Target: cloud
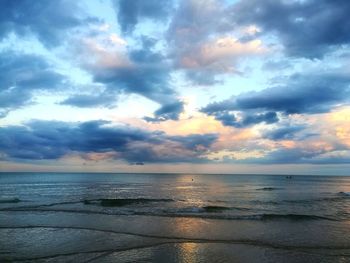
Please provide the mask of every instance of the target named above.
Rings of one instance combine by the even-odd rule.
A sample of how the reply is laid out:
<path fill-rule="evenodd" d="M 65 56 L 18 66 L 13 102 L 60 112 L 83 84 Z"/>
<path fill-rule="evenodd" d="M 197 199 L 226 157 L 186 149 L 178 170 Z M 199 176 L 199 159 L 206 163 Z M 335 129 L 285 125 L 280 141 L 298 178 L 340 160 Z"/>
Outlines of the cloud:
<path fill-rule="evenodd" d="M 230 99 L 219 102 L 212 103 L 201 109 L 201 111 L 217 118 L 221 118 L 223 122 L 228 121 L 230 116 L 227 112 L 240 111 L 247 113 L 250 112 L 265 112 L 264 115 L 268 112 L 279 112 L 286 115 L 291 114 L 311 114 L 328 112 L 334 107 L 348 102 L 350 98 L 350 77 L 344 74 L 333 73 L 315 74 L 305 75 L 297 74 L 293 75 L 286 80 L 286 84 L 274 86 L 258 91 L 244 93 Z M 235 120 L 231 118 L 234 124 Z"/>
<path fill-rule="evenodd" d="M 73 95 L 67 98 L 58 104 L 64 105 L 68 105 L 81 108 L 105 107 L 110 108 L 116 106 L 118 100 L 117 95 L 112 92 L 108 92 L 104 91 L 103 92 L 95 94 L 79 94 Z"/>
<path fill-rule="evenodd" d="M 116 10 L 119 24 L 123 33 L 132 33 L 136 25 L 143 19 L 148 19 L 164 21 L 169 14 L 173 4 L 171 0 L 165 0 L 161 1 L 155 0 L 146 0 L 148 1 L 140 0 L 135 0 L 131 1 L 127 0 L 114 0 L 113 4 Z"/>
<path fill-rule="evenodd" d="M 1 89 L 6 89 L 9 87 L 16 87 L 30 89 L 54 89 L 58 87 L 63 79 L 62 75 L 59 74 L 53 71 L 48 63 L 40 56 L 24 54 L 9 52 L 0 53 L 0 69 L 1 73 L 2 73 L 0 77 Z"/>
<path fill-rule="evenodd" d="M 276 34 L 282 43 L 287 54 L 293 56 L 312 58 L 321 58 L 325 53 L 343 45 L 347 45 L 350 40 L 350 34 L 348 29 L 350 26 L 348 15 L 350 11 L 350 2 L 346 0 L 317 0 L 295 1 L 273 0 L 260 1 L 258 0 L 241 0 L 238 4 L 234 5 L 231 10 L 231 16 L 233 21 L 239 25 L 245 24 L 247 25 L 254 24 L 259 26 L 262 30 L 262 34 Z"/>
<path fill-rule="evenodd" d="M 266 52 L 266 48 L 262 44 L 261 40 L 255 38 L 252 29 L 248 30 L 242 30 L 238 27 L 235 28 L 229 18 L 229 6 L 222 1 L 210 0 L 191 0 L 187 1 L 180 1 L 179 5 L 171 21 L 167 34 L 167 39 L 170 44 L 170 54 L 174 61 L 175 67 L 183 71 L 188 80 L 195 84 L 204 85 L 212 85 L 220 81 L 219 76 L 223 74 L 238 74 L 237 64 L 242 58 L 260 55 Z M 249 36 L 249 39 L 243 39 L 243 36 Z"/>
<path fill-rule="evenodd" d="M 293 67 L 292 63 L 287 59 L 281 59 L 283 60 L 274 61 L 272 60 L 265 62 L 263 66 L 262 65 L 262 69 L 266 71 L 267 72 L 274 72 L 272 71 L 280 72 L 283 70 L 292 69 Z"/>
<path fill-rule="evenodd" d="M 260 40 L 254 40 L 244 43 L 241 42 L 237 39 L 230 37 L 225 37 L 223 38 L 219 38 L 215 40 L 208 43 L 204 43 L 200 46 L 195 47 L 194 46 L 192 50 L 188 50 L 188 54 L 183 54 L 179 63 L 180 63 L 181 67 L 188 68 L 196 68 L 212 66 L 212 67 L 216 67 L 218 71 L 230 71 L 230 64 L 224 63 L 228 60 L 231 61 L 240 57 L 249 55 L 258 54 L 264 52 L 262 45 Z M 196 48 L 196 52 L 192 52 L 195 50 Z"/>
<path fill-rule="evenodd" d="M 193 45 L 192 45 L 186 49 L 180 50 L 177 55 L 176 62 L 177 66 L 185 71 L 187 78 L 195 84 L 204 85 L 212 85 L 219 82 L 216 75 L 227 74 L 237 74 L 239 73 L 236 67 L 238 61 L 244 58 L 265 53 L 266 49 L 262 45 L 261 41 L 256 39 L 246 42 L 241 42 L 237 39 L 230 37 L 224 37 Z"/>
<path fill-rule="evenodd" d="M 94 121 L 78 123 L 70 123 L 54 121 L 32 121 L 23 126 L 8 126 L 0 128 L 0 151 L 3 160 L 53 160 L 72 155 L 79 155 L 85 159 L 98 161 L 106 159 L 123 160 L 129 163 L 149 163 L 200 162 L 216 161 L 216 153 L 213 149 L 214 145 L 219 139 L 217 134 L 211 133 L 205 134 L 169 135 L 159 131 L 150 131 L 123 125 L 114 125 L 106 121 Z M 221 160 L 225 162 L 267 164 L 300 163 L 315 163 L 319 164 L 336 163 L 349 163 L 349 150 L 323 142 L 313 141 L 286 148 L 282 146 L 263 149 L 260 150 L 256 147 L 250 149 L 244 146 L 239 147 L 239 151 L 230 151 L 220 148 L 217 156 L 226 157 Z M 289 135 L 276 135 L 276 139 L 290 139 Z"/>
<path fill-rule="evenodd" d="M 2 112 L 4 112 L 3 116 L 0 115 L 0 117 L 5 117 L 10 110 L 21 107 L 29 103 L 30 103 L 32 97 L 29 91 L 17 88 L 9 88 L 4 90 L 0 90 L 0 103 L 1 101 L 0 108 Z"/>
<path fill-rule="evenodd" d="M 254 148 L 253 150 L 242 148 L 230 151 L 226 150 L 215 152 L 210 152 L 207 157 L 212 160 L 220 160 L 227 163 L 248 164 L 318 164 L 322 165 L 327 164 L 333 164 L 350 163 L 350 158 L 349 160 L 350 153 L 349 149 L 340 148 L 334 145 L 321 141 L 315 140 L 294 145 L 294 147 L 285 147 L 280 144 L 278 148 L 264 149 Z"/>
<path fill-rule="evenodd" d="M 184 103 L 180 101 L 179 102 L 169 103 L 171 104 L 166 104 L 162 105 L 159 109 L 154 112 L 154 116 L 156 117 L 147 117 L 143 118 L 147 121 L 152 122 L 157 122 L 167 120 L 177 120 L 179 119 L 179 115 L 184 109 Z"/>
<path fill-rule="evenodd" d="M 171 140 L 178 142 L 180 142 L 185 148 L 190 150 L 193 151 L 197 151 L 201 152 L 204 151 L 210 147 L 217 139 L 217 135 L 215 134 L 189 134 L 191 135 L 183 136 L 170 136 Z"/>
<path fill-rule="evenodd" d="M 82 68 L 84 68 L 90 71 L 96 71 L 105 69 L 116 68 L 131 67 L 132 63 L 126 54 L 124 45 L 116 44 L 110 38 L 110 34 L 107 35 L 90 37 L 81 39 L 78 40 L 73 47 L 72 53 L 76 54 L 78 62 Z"/>
<path fill-rule="evenodd" d="M 54 71 L 50 65 L 41 57 L 34 55 L 23 54 L 10 52 L 6 52 L 0 53 L 0 73 L 1 71 L 0 80 L 1 85 L 0 88 L 0 102 L 1 100 L 0 108 L 4 115 L 11 110 L 21 107 L 31 102 L 34 91 L 43 90 L 51 90 L 49 91 L 57 90 L 61 87 L 66 84 L 66 80 L 64 76 Z"/>
<path fill-rule="evenodd" d="M 320 149 L 300 148 L 281 148 L 283 149 L 279 149 L 272 151 L 268 154 L 259 160 L 253 160 L 253 162 L 260 163 L 284 163 L 282 164 L 289 163 L 308 163 L 312 162 L 312 159 L 326 152 L 325 151 L 324 149 Z"/>
<path fill-rule="evenodd" d="M 222 82 L 221 80 L 217 78 L 217 74 L 211 70 L 212 69 L 202 70 L 198 70 L 198 68 L 194 69 L 192 69 L 188 68 L 187 70 L 186 68 L 185 74 L 186 78 L 196 85 L 210 86 Z"/>
<path fill-rule="evenodd" d="M 91 22 L 92 23 L 97 22 L 97 18 L 88 17 L 82 13 L 77 4 L 71 1 L 64 0 L 50 1 L 36 1 L 34 2 L 30 0 L 5 0 L 0 2 L 0 38 L 4 38 L 10 33 L 15 33 L 20 36 L 35 35 L 46 47 L 53 47 L 60 44 L 70 30 Z"/>
<path fill-rule="evenodd" d="M 307 127 L 306 125 L 292 125 L 290 124 L 285 126 L 279 127 L 273 129 L 265 130 L 262 132 L 262 136 L 265 138 L 276 141 L 281 140 L 303 140 L 312 136 L 320 135 L 316 133 L 304 132 Z"/>
<path fill-rule="evenodd" d="M 9 126 L 0 128 L 0 148 L 4 156 L 8 159 L 26 159 L 30 160 L 53 159 L 57 159 L 69 154 L 76 153 L 91 159 L 93 154 L 99 154 L 99 158 L 110 158 L 121 159 L 130 162 L 184 162 L 192 161 L 194 162 L 203 161 L 201 156 L 209 151 L 210 146 L 217 140 L 217 135 L 213 134 L 194 134 L 186 136 L 169 136 L 162 132 L 158 131 L 149 131 L 121 125 L 115 127 L 108 122 L 104 121 L 94 121 L 79 123 L 69 123 L 54 121 L 32 121 L 23 126 Z"/>
<path fill-rule="evenodd" d="M 270 124 L 278 122 L 278 118 L 276 113 L 274 112 L 269 112 L 258 114 L 243 114 L 245 113 L 240 114 L 239 118 L 237 118 L 237 114 L 231 113 L 227 111 L 222 111 L 220 112 L 216 112 L 212 114 L 210 114 L 214 116 L 216 120 L 221 121 L 223 125 L 228 126 L 232 126 L 238 128 L 243 128 L 257 124 L 262 123 Z"/>
<path fill-rule="evenodd" d="M 159 121 L 171 119 L 176 120 L 183 109 L 183 104 L 178 97 L 177 93 L 170 84 L 170 74 L 172 70 L 171 65 L 167 62 L 167 58 L 160 52 L 155 50 L 156 40 L 146 37 L 140 37 L 141 47 L 127 50 L 129 51 L 103 46 L 90 40 L 85 47 L 87 56 L 81 56 L 81 61 L 82 67 L 92 74 L 94 83 L 105 85 L 106 89 L 106 93 L 115 93 L 137 94 L 160 104 L 160 109 L 154 113 L 154 118 L 145 118 L 149 121 Z"/>
<path fill-rule="evenodd" d="M 349 122 L 350 124 L 350 109 L 349 104 L 347 107 L 339 108 L 324 116 L 321 117 L 323 117 L 319 122 L 324 124 L 323 129 L 325 131 L 329 134 L 329 133 L 334 134 L 334 135 L 338 140 L 340 144 L 347 146 L 350 150 L 350 127 Z"/>
<path fill-rule="evenodd" d="M 335 150 L 331 151 L 323 149 L 313 149 L 301 147 L 296 148 L 290 148 L 288 149 L 284 148 L 273 151 L 268 154 L 262 158 L 257 158 L 247 159 L 243 162 L 253 163 L 268 164 L 301 164 L 305 163 L 312 164 L 331 164 L 350 163 L 350 151 L 339 151 Z"/>
<path fill-rule="evenodd" d="M 227 19 L 224 7 L 221 2 L 214 0 L 181 0 L 177 9 L 172 18 L 167 34 L 170 41 L 177 46 L 184 48 L 188 47 L 191 43 L 196 44 L 203 41 L 205 39 L 212 33 L 226 32 L 226 31 L 233 27 Z"/>

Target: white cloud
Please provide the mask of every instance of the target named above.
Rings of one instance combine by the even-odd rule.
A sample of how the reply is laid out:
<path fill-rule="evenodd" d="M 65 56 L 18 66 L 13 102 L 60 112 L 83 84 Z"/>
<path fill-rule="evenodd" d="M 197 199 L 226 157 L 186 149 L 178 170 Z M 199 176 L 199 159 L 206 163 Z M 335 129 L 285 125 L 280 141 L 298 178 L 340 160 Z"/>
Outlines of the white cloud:
<path fill-rule="evenodd" d="M 117 34 L 113 33 L 109 36 L 109 39 L 113 44 L 125 46 L 127 45 L 127 41 L 118 36 Z"/>
<path fill-rule="evenodd" d="M 237 60 L 243 57 L 255 55 L 259 55 L 265 53 L 267 50 L 263 45 L 261 40 L 257 39 L 246 42 L 241 42 L 237 39 L 232 37 L 221 37 L 216 39 L 191 48 L 187 50 L 185 54 L 182 55 L 179 62 L 180 67 L 187 68 L 198 68 L 211 66 L 220 71 L 232 71 L 234 67 Z"/>

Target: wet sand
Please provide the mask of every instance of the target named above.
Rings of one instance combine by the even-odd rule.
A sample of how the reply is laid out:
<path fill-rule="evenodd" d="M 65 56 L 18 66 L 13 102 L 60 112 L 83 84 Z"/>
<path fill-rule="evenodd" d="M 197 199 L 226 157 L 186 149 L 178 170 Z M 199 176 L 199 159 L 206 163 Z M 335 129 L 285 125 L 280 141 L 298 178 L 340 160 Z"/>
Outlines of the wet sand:
<path fill-rule="evenodd" d="M 0 259 L 7 261 L 46 262 L 196 262 L 350 262 L 350 235 L 343 235 L 349 232 L 349 225 L 337 225 L 337 231 L 328 232 L 325 225 L 305 222 L 263 222 L 230 221 L 210 219 L 184 218 L 172 218 L 141 216 L 123 216 L 46 212 L 18 212 L 13 211 L 1 216 L 0 221 L 0 233 L 1 237 L 0 246 Z M 307 234 L 308 240 L 303 239 Z"/>

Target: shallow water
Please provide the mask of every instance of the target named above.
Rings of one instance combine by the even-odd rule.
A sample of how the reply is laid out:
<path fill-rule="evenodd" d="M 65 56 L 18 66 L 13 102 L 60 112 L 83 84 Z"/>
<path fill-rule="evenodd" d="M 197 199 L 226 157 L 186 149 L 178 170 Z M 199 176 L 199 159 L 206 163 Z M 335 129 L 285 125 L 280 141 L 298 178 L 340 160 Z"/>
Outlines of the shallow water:
<path fill-rule="evenodd" d="M 201 175 L 179 174 L 67 174 L 23 173 L 1 173 L 0 181 L 0 259 L 13 260 L 69 261 L 80 262 L 90 261 L 101 262 L 127 262 L 141 261 L 156 262 L 206 262 L 350 262 L 350 177 L 340 177 L 294 176 L 290 179 L 276 175 Z"/>

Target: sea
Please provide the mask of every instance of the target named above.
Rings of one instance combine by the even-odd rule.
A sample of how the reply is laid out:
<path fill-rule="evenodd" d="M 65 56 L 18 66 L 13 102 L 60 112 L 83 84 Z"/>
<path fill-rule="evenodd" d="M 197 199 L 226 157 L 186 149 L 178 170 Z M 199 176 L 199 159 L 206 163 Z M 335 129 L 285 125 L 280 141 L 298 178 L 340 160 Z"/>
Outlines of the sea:
<path fill-rule="evenodd" d="M 0 173 L 0 262 L 215 262 L 350 262 L 350 177 L 330 176 L 316 176 L 197 174 L 74 173 Z"/>

